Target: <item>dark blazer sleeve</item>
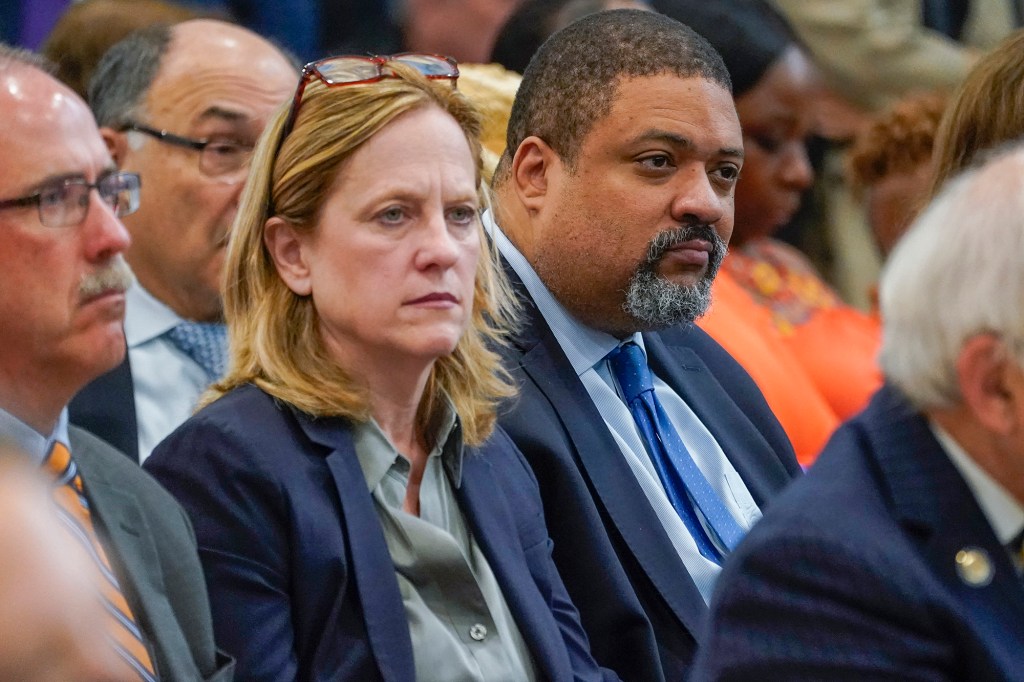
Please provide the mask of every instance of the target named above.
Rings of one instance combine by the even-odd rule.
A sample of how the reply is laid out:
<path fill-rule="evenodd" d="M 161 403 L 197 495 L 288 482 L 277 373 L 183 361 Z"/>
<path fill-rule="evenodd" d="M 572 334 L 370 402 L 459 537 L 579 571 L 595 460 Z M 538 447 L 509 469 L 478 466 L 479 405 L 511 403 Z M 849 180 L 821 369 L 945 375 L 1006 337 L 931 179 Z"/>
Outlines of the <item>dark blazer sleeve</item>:
<path fill-rule="evenodd" d="M 906 565 L 892 554 L 869 551 L 840 540 L 811 532 L 782 535 L 763 534 L 731 558 L 717 586 L 705 637 L 690 679 L 696 682 L 711 680 L 742 682 L 805 681 L 888 681 L 925 680 L 953 682 L 947 672 L 956 669 L 956 654 L 939 634 L 943 627 L 917 591 L 914 580 L 893 580 L 892 576 L 905 573 Z"/>
<path fill-rule="evenodd" d="M 238 677 L 245 680 L 292 680 L 298 677 L 289 591 L 288 541 L 283 522 L 285 500 L 273 479 L 259 467 L 258 459 L 251 455 L 251 444 L 223 424 L 199 417 L 189 421 L 163 441 L 144 465 L 182 504 L 194 520 L 202 563 L 210 589 L 215 629 L 221 645 L 239 659 Z"/>
<path fill-rule="evenodd" d="M 134 463 L 102 441 L 73 426 L 70 430 L 72 452 L 81 473 L 97 529 L 106 536 L 111 560 L 122 579 L 125 595 L 137 619 L 149 638 L 161 680 L 227 682 L 233 678 L 234 660 L 215 649 L 208 596 L 196 550 L 196 542 L 190 522 L 181 506 Z"/>
<path fill-rule="evenodd" d="M 215 633 L 221 645 L 237 659 L 237 677 L 248 682 L 381 680 L 380 653 L 372 649 L 366 621 L 381 622 L 379 599 L 364 614 L 346 522 L 334 480 L 326 461 L 330 451 L 307 439 L 291 411 L 250 385 L 231 392 L 189 419 L 156 448 L 144 466 L 177 498 L 193 520 L 210 595 Z M 392 651 L 401 650 L 394 630 L 384 629 Z M 383 583 L 373 574 L 374 583 L 363 584 L 364 590 Z M 407 679 L 400 672 L 387 679 Z"/>

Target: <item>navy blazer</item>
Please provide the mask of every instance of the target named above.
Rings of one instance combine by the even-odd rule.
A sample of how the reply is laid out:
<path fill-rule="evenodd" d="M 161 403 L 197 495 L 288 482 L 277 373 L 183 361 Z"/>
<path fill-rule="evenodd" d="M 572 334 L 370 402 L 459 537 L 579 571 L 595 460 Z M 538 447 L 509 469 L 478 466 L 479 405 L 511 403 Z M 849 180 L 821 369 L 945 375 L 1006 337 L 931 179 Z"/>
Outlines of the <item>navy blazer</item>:
<path fill-rule="evenodd" d="M 603 420 L 550 329 L 513 272 L 508 271 L 524 303 L 523 329 L 505 353 L 506 362 L 518 380 L 521 392 L 499 421 L 522 451 L 536 474 L 547 515 L 548 529 L 555 544 L 553 556 L 591 642 L 591 650 L 600 664 L 616 671 L 622 678 L 641 681 L 682 679 L 695 654 L 696 638 L 707 607 Z M 717 440 L 761 508 L 801 471 L 788 439 L 751 378 L 722 347 L 699 328 L 689 325 L 643 336 L 649 362 L 654 372 L 684 399 Z"/>
<path fill-rule="evenodd" d="M 374 505 L 352 445 L 348 422 L 339 418 L 314 419 L 277 401 L 252 385 L 234 390 L 199 412 L 158 446 L 144 466 L 176 496 L 193 518 L 210 591 L 218 642 L 237 657 L 239 680 L 415 681 L 411 639 L 393 565 Z M 535 480 L 519 452 L 500 430 L 482 447 L 466 449 L 457 501 L 493 571 L 542 677 L 550 681 L 616 679 L 596 666 L 574 608 L 550 559 L 551 548 Z"/>
<path fill-rule="evenodd" d="M 840 427 L 806 477 L 783 495 L 735 551 L 717 585 L 706 636 L 693 680 L 864 680 L 997 681 L 1024 680 L 1024 589 L 1005 548 L 1001 546 L 967 485 L 932 434 L 924 417 L 914 411 L 894 387 L 884 386 L 864 412 Z M 959 575 L 955 556 L 962 548 L 986 553 L 992 573 L 989 584 L 975 584 Z"/>

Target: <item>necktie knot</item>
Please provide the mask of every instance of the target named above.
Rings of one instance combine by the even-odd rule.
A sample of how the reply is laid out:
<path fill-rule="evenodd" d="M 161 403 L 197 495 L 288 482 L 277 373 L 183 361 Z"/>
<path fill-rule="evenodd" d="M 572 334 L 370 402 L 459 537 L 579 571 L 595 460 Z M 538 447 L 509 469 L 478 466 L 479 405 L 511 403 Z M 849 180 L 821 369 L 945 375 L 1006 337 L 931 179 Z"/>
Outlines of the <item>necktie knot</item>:
<path fill-rule="evenodd" d="M 644 392 L 654 390 L 651 376 L 643 350 L 634 342 L 630 341 L 613 350 L 608 356 L 610 367 L 622 391 L 627 403 L 631 403 Z"/>
<path fill-rule="evenodd" d="M 167 332 L 168 338 L 180 349 L 204 369 L 211 380 L 216 380 L 223 376 L 227 363 L 227 333 L 225 324 L 184 321 Z"/>

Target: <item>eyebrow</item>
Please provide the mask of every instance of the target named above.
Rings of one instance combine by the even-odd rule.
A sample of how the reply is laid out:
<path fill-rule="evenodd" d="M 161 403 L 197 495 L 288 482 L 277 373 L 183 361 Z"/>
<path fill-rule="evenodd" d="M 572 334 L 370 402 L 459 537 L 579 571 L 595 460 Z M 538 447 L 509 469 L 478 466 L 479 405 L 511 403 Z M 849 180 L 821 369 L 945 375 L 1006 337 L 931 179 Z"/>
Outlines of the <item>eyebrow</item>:
<path fill-rule="evenodd" d="M 649 129 L 636 136 L 630 143 L 634 144 L 645 141 L 654 140 L 660 140 L 679 147 L 690 148 L 694 147 L 693 141 L 688 137 L 675 133 L 659 129 Z M 728 147 L 723 147 L 718 150 L 719 155 L 736 157 L 741 159 L 744 158 L 744 152 L 742 148 Z"/>
<path fill-rule="evenodd" d="M 230 122 L 246 122 L 249 117 L 243 113 L 217 106 L 212 106 L 207 109 L 199 116 L 199 120 L 203 121 L 211 119 L 218 119 Z"/>

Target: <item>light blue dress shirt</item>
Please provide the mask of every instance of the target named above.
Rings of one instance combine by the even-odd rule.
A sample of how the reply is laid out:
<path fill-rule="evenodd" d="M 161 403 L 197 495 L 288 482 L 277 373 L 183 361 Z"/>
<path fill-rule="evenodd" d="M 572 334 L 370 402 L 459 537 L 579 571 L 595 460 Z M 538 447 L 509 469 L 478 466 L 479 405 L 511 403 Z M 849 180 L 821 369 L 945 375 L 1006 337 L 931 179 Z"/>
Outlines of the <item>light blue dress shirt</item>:
<path fill-rule="evenodd" d="M 60 442 L 70 449 L 68 431 L 68 412 L 66 408 L 61 412 L 53 432 L 45 435 L 41 434 L 21 420 L 7 411 L 0 409 L 0 437 L 8 440 L 30 457 L 36 463 L 41 465 L 49 453 L 55 442 Z"/>
<path fill-rule="evenodd" d="M 125 333 L 134 391 L 140 463 L 146 459 L 156 445 L 194 413 L 199 399 L 210 383 L 205 370 L 167 337 L 166 333 L 184 320 L 135 282 L 126 293 Z"/>
<path fill-rule="evenodd" d="M 701 555 L 694 540 L 670 503 L 630 412 L 609 369 L 606 355 L 621 343 L 632 340 L 646 352 L 641 334 L 637 333 L 630 338 L 620 339 L 582 324 L 559 303 L 543 283 L 528 261 L 502 232 L 489 212 L 483 216 L 484 226 L 497 245 L 499 251 L 522 281 L 595 405 L 683 563 L 705 601 L 709 601 L 721 566 Z M 713 436 L 683 399 L 652 371 L 653 384 L 658 398 L 695 462 L 742 529 L 747 530 L 761 517 L 761 513 L 742 480 Z"/>

